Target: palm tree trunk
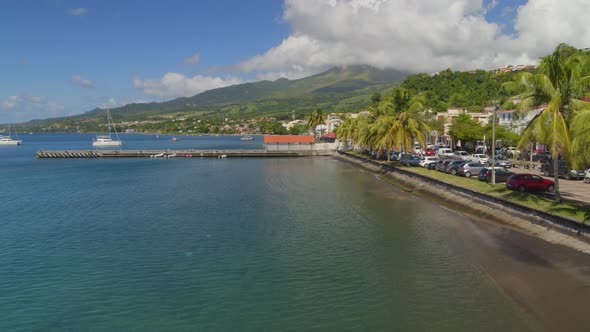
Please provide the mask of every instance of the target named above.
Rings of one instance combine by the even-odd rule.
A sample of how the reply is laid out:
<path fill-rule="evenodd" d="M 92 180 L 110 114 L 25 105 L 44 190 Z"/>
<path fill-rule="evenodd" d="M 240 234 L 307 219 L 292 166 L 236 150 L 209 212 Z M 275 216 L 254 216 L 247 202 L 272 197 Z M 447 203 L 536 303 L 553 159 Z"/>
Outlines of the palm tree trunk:
<path fill-rule="evenodd" d="M 554 187 L 555 197 L 555 202 L 557 203 L 561 203 L 561 198 L 559 188 L 559 172 L 558 168 L 559 164 L 558 156 L 554 156 L 556 157 L 553 157 L 553 165 L 554 177 L 554 181 L 555 189 Z"/>

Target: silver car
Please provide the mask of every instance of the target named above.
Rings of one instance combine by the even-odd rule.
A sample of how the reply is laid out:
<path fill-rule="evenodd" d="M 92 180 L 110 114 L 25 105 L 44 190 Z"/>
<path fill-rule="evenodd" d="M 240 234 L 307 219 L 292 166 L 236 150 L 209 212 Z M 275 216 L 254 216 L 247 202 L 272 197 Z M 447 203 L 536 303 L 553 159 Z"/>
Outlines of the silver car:
<path fill-rule="evenodd" d="M 477 174 L 485 167 L 487 167 L 485 165 L 478 162 L 470 162 L 465 164 L 458 170 L 458 174 L 467 177 L 471 177 L 471 175 Z"/>
<path fill-rule="evenodd" d="M 499 156 L 495 156 L 494 161 L 495 159 L 495 166 L 500 166 L 506 168 L 511 168 L 512 166 L 512 165 L 511 161 L 503 158 Z M 488 160 L 488 164 L 491 165 L 492 165 L 492 160 L 491 156 Z"/>

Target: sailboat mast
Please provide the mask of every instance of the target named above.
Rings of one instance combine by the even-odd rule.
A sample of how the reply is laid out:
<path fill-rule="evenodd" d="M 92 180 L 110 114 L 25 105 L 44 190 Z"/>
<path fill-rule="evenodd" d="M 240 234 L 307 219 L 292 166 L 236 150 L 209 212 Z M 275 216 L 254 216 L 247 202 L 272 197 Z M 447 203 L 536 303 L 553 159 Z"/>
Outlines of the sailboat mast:
<path fill-rule="evenodd" d="M 117 133 L 116 128 L 116 127 L 112 118 L 112 116 L 110 112 L 111 111 L 107 109 L 107 120 L 109 127 L 109 133 L 110 135 L 110 131 L 111 125 L 116 136 L 117 141 L 119 141 L 118 131 Z"/>

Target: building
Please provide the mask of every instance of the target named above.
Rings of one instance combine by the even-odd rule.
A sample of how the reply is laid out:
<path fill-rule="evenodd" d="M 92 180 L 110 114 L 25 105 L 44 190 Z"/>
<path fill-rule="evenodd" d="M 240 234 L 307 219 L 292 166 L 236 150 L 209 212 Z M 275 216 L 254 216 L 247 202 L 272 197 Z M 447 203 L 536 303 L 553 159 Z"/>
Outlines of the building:
<path fill-rule="evenodd" d="M 454 119 L 461 114 L 469 114 L 474 121 L 484 125 L 488 124 L 490 122 L 493 115 L 493 110 L 492 112 L 484 110 L 484 112 L 469 112 L 464 109 L 449 109 L 445 112 L 437 112 L 436 117 L 439 120 L 444 120 L 444 135 L 448 135 L 449 131 Z"/>
<path fill-rule="evenodd" d="M 517 134 L 521 134 L 530 122 L 541 112 L 545 109 L 546 105 L 541 106 L 536 108 L 529 111 L 521 111 L 519 112 L 515 110 L 502 110 L 497 112 L 498 120 L 498 124 L 505 126 Z"/>
<path fill-rule="evenodd" d="M 308 135 L 265 135 L 264 138 L 265 149 L 268 151 L 281 151 L 288 152 L 307 151 L 318 152 L 333 151 L 337 149 L 338 143 L 324 143 L 316 142 L 314 136 Z"/>

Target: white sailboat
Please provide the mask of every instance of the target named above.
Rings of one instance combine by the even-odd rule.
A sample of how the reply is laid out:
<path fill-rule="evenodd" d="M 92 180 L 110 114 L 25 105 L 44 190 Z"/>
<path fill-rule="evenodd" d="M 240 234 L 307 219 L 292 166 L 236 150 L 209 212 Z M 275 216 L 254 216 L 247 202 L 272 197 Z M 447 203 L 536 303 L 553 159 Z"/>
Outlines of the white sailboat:
<path fill-rule="evenodd" d="M 106 110 L 107 116 L 107 125 L 109 133 L 108 135 L 97 135 L 97 136 L 93 143 L 93 146 L 98 147 L 105 147 L 122 146 L 122 141 L 120 140 L 113 121 L 109 109 Z M 112 139 L 112 132 L 115 132 L 116 139 Z"/>
<path fill-rule="evenodd" d="M 17 139 L 12 139 L 11 134 L 11 127 L 9 124 L 8 129 L 8 136 L 2 135 L 0 135 L 0 145 L 18 145 L 22 144 L 22 140 L 19 140 L 17 134 Z"/>

